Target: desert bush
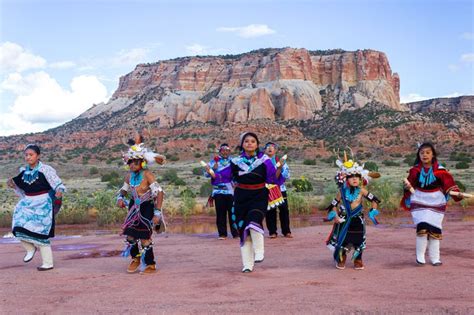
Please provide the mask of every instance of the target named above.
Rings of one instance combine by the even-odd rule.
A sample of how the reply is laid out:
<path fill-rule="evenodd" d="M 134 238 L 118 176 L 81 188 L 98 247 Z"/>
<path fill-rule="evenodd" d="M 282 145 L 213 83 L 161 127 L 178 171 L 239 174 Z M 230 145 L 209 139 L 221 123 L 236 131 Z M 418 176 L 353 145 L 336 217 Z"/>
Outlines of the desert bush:
<path fill-rule="evenodd" d="M 313 187 L 310 181 L 303 176 L 300 177 L 302 178 L 292 180 L 292 184 L 295 189 L 296 192 L 308 192 L 313 190 Z"/>
<path fill-rule="evenodd" d="M 91 167 L 89 171 L 90 176 L 91 175 L 95 175 L 99 173 L 98 169 L 96 168 L 98 167 Z"/>
<path fill-rule="evenodd" d="M 101 226 L 113 224 L 122 223 L 126 216 L 128 210 L 120 208 L 116 205 L 116 198 L 114 190 L 102 190 L 94 193 L 92 199 L 92 203 L 93 207 L 97 210 L 97 225 Z"/>
<path fill-rule="evenodd" d="M 403 192 L 403 187 L 402 183 L 396 184 L 386 179 L 379 180 L 375 180 L 370 182 L 366 189 L 379 198 L 382 201 L 379 205 L 380 210 L 394 216 L 399 209 L 399 205 Z M 370 208 L 370 203 L 366 202 L 367 209 Z"/>
<path fill-rule="evenodd" d="M 287 194 L 287 200 L 289 209 L 292 215 L 293 214 L 310 214 L 312 209 L 311 206 L 309 199 L 307 195 L 295 192 L 292 192 L 288 191 Z"/>
<path fill-rule="evenodd" d="M 314 159 L 305 159 L 303 162 L 304 165 L 316 165 L 316 160 Z"/>
<path fill-rule="evenodd" d="M 397 162 L 390 160 L 384 160 L 382 163 L 383 165 L 388 166 L 399 166 L 401 165 Z"/>
<path fill-rule="evenodd" d="M 89 210 L 92 206 L 91 202 L 87 196 L 83 194 L 79 193 L 75 193 L 71 194 L 65 194 L 63 198 L 63 202 L 60 210 L 56 217 L 56 224 L 84 224 L 88 223 L 92 220 L 89 215 Z"/>
<path fill-rule="evenodd" d="M 467 169 L 469 168 L 469 164 L 467 162 L 463 161 L 456 163 L 455 166 L 456 169 Z"/>
<path fill-rule="evenodd" d="M 12 211 L 7 210 L 5 211 L 0 211 L 0 227 L 11 227 L 12 225 Z"/>
<path fill-rule="evenodd" d="M 207 181 L 201 185 L 199 191 L 199 195 L 202 197 L 207 197 L 211 195 L 213 188 L 213 187 L 209 181 Z"/>
<path fill-rule="evenodd" d="M 370 171 L 377 172 L 379 169 L 378 165 L 375 162 L 369 161 L 364 164 L 365 169 L 366 169 Z"/>
<path fill-rule="evenodd" d="M 193 175 L 201 175 L 202 177 L 203 173 L 203 168 L 201 167 L 195 167 L 197 168 L 193 168 L 192 171 Z"/>

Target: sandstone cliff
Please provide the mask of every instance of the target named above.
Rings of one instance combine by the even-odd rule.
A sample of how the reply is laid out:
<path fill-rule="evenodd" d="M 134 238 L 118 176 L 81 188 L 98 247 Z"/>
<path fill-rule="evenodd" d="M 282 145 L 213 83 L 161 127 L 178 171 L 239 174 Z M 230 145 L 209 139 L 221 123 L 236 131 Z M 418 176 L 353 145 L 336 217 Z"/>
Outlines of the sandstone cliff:
<path fill-rule="evenodd" d="M 439 111 L 456 112 L 463 111 L 474 112 L 474 96 L 470 95 L 471 96 L 463 96 L 451 98 L 436 98 L 422 101 L 414 102 L 406 104 L 409 109 L 414 113 L 423 112 L 434 112 Z"/>
<path fill-rule="evenodd" d="M 129 115 L 134 112 L 156 127 L 171 127 L 183 122 L 191 121 L 220 123 L 227 122 L 245 122 L 257 119 L 282 120 L 304 120 L 314 118 L 315 112 L 322 111 L 337 111 L 360 108 L 371 102 L 377 102 L 396 110 L 407 109 L 399 101 L 399 76 L 392 72 L 385 53 L 369 50 L 359 50 L 354 52 L 334 51 L 309 51 L 305 49 L 283 48 L 285 49 L 264 49 L 240 55 L 219 57 L 189 57 L 138 65 L 135 70 L 121 78 L 118 88 L 108 103 L 96 105 L 78 118 L 107 117 L 121 115 Z"/>

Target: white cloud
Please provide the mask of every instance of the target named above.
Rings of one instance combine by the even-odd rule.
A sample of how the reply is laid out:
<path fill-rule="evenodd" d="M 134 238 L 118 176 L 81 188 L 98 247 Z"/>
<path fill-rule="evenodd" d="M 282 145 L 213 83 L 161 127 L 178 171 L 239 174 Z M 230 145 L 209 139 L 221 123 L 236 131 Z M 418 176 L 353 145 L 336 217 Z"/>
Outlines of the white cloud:
<path fill-rule="evenodd" d="M 136 65 L 136 64 L 145 62 L 147 57 L 150 52 L 150 49 L 146 48 L 132 48 L 134 49 L 126 50 L 122 50 L 116 54 L 116 55 L 111 61 L 113 66 Z"/>
<path fill-rule="evenodd" d="M 423 96 L 419 94 L 415 93 L 411 93 L 407 95 L 403 96 L 400 97 L 400 101 L 401 103 L 405 103 L 416 102 L 430 99 L 439 98 L 450 98 L 462 96 L 464 94 L 462 94 L 458 92 L 454 92 L 449 94 L 440 96 L 430 96 L 432 97 Z"/>
<path fill-rule="evenodd" d="M 185 47 L 189 55 L 202 55 L 200 56 L 207 55 L 216 55 L 224 53 L 225 50 L 221 48 L 213 48 L 199 44 L 195 43 L 193 44 Z"/>
<path fill-rule="evenodd" d="M 189 54 L 194 55 L 204 55 L 208 54 L 208 51 L 209 47 L 198 44 L 192 44 L 194 45 L 186 46 L 186 50 L 187 50 Z"/>
<path fill-rule="evenodd" d="M 247 26 L 239 27 L 221 27 L 217 28 L 217 31 L 222 32 L 229 32 L 236 33 L 239 37 L 246 38 L 253 38 L 268 35 L 274 34 L 277 32 L 264 24 L 252 24 Z"/>
<path fill-rule="evenodd" d="M 10 42 L 5 42 L 0 44 L 0 66 L 3 72 L 9 72 L 11 71 L 20 72 L 31 69 L 36 69 L 45 67 L 46 63 L 45 59 L 39 56 L 37 56 L 26 50 L 21 46 L 17 44 Z"/>
<path fill-rule="evenodd" d="M 57 69 L 67 69 L 76 67 L 76 63 L 71 61 L 61 61 L 57 62 L 54 62 L 50 64 L 49 65 L 50 68 Z"/>
<path fill-rule="evenodd" d="M 473 63 L 474 61 L 474 53 L 466 53 L 468 54 L 463 54 L 461 57 L 461 61 L 467 63 Z"/>
<path fill-rule="evenodd" d="M 18 73 L 10 74 L 7 79 L 0 84 L 0 88 L 6 91 L 10 91 L 17 96 L 15 100 L 7 113 L 2 113 L 0 120 L 0 134 L 7 135 L 11 134 L 31 132 L 43 130 L 65 122 L 77 116 L 89 108 L 94 104 L 107 101 L 107 88 L 94 76 L 89 76 L 81 75 L 72 79 L 70 85 L 70 89 L 63 89 L 54 78 L 44 71 L 40 71 L 24 76 Z"/>
<path fill-rule="evenodd" d="M 474 33 L 472 32 L 464 32 L 461 36 L 461 38 L 468 40 L 474 40 Z"/>
<path fill-rule="evenodd" d="M 453 72 L 457 72 L 459 70 L 459 66 L 455 64 L 452 64 L 448 65 L 448 67 L 449 71 Z"/>
<path fill-rule="evenodd" d="M 411 93 L 407 95 L 403 95 L 400 98 L 400 102 L 403 103 L 407 103 L 420 101 L 428 99 L 430 99 L 430 97 L 421 96 L 420 94 L 415 93 Z"/>

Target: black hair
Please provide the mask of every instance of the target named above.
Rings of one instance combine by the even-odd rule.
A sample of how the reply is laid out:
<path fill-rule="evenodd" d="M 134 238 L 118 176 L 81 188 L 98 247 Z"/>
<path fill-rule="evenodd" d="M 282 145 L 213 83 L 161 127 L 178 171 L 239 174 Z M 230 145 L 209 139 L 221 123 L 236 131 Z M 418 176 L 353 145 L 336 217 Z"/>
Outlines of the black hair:
<path fill-rule="evenodd" d="M 414 164 L 415 166 L 421 163 L 421 161 L 419 155 L 421 150 L 426 148 L 430 148 L 431 149 L 433 153 L 433 157 L 432 162 L 433 164 L 436 160 L 437 162 L 437 153 L 435 149 L 433 144 L 429 142 L 425 142 L 419 146 Z"/>
<path fill-rule="evenodd" d="M 40 149 L 38 145 L 34 144 L 29 144 L 25 147 L 24 152 L 27 150 L 33 150 L 36 154 L 40 155 Z"/>
<path fill-rule="evenodd" d="M 251 132 L 248 132 L 244 134 L 241 139 L 240 147 L 239 147 L 241 151 L 244 151 L 243 144 L 245 140 L 248 136 L 251 136 L 255 138 L 257 143 L 257 147 L 256 152 L 257 153 L 259 152 L 259 148 L 260 144 L 258 137 L 255 133 Z"/>
<path fill-rule="evenodd" d="M 227 147 L 231 147 L 226 143 L 222 143 L 219 147 L 219 151 L 222 147 L 226 146 Z"/>

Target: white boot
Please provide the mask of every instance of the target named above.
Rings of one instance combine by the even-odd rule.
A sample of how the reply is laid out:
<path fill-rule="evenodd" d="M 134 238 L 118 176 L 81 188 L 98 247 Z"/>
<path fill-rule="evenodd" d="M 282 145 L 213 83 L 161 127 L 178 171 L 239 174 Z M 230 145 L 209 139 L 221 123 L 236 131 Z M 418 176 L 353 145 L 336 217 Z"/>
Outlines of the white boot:
<path fill-rule="evenodd" d="M 427 236 L 425 235 L 421 235 L 423 236 L 417 236 L 416 239 L 416 260 L 418 264 L 423 265 L 426 263 L 425 258 L 425 254 L 428 242 Z"/>
<path fill-rule="evenodd" d="M 53 269 L 53 259 L 52 250 L 50 245 L 41 245 L 43 246 L 39 246 L 39 247 L 43 262 L 41 266 L 37 268 L 39 271 L 43 271 Z"/>
<path fill-rule="evenodd" d="M 252 242 L 248 237 L 243 246 L 241 246 L 241 251 L 243 266 L 242 272 L 249 272 L 253 271 L 254 263 L 254 253 L 252 247 Z"/>
<path fill-rule="evenodd" d="M 250 229 L 250 235 L 252 240 L 253 248 L 255 255 L 255 262 L 258 263 L 263 261 L 264 259 L 264 235 L 252 229 Z"/>
<path fill-rule="evenodd" d="M 438 266 L 442 264 L 440 260 L 440 240 L 430 238 L 428 242 L 428 249 L 430 260 L 433 266 Z"/>
<path fill-rule="evenodd" d="M 22 240 L 21 243 L 24 248 L 25 248 L 26 252 L 25 257 L 24 255 L 23 261 L 26 263 L 32 260 L 36 252 L 36 248 L 33 244 Z"/>

